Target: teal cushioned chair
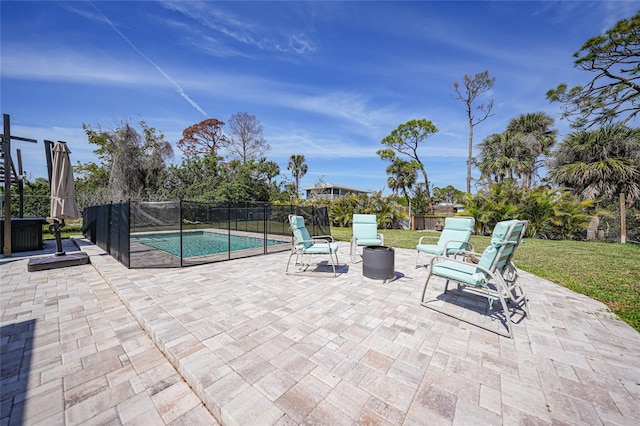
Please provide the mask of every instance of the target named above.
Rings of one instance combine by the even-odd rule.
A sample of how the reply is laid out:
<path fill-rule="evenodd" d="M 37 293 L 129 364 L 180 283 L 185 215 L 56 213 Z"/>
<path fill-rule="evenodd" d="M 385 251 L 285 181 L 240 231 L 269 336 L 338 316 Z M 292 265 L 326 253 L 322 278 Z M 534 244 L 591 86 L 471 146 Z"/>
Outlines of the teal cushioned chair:
<path fill-rule="evenodd" d="M 469 241 L 474 229 L 475 221 L 473 217 L 447 217 L 445 220 L 445 225 L 436 244 L 426 244 L 423 242 L 430 238 L 436 238 L 429 236 L 424 236 L 420 238 L 416 248 L 417 252 L 416 261 L 416 268 L 419 266 L 418 261 L 421 253 L 439 256 L 444 256 L 455 255 L 463 251 L 473 251 L 473 247 Z"/>
<path fill-rule="evenodd" d="M 384 235 L 377 232 L 377 219 L 376 215 L 368 214 L 354 214 L 352 220 L 352 230 L 350 250 L 350 255 L 352 262 L 355 262 L 357 258 L 357 246 L 380 246 L 384 245 Z"/>
<path fill-rule="evenodd" d="M 334 242 L 330 235 L 316 236 L 311 236 L 306 228 L 303 216 L 289 215 L 288 219 L 290 224 L 290 228 L 294 238 L 292 243 L 292 247 L 285 272 L 288 273 L 291 258 L 296 255 L 295 265 L 302 270 L 310 265 L 303 262 L 305 255 L 328 255 L 332 265 L 334 276 L 336 276 L 336 267 L 338 263 L 337 253 L 338 249 L 338 244 Z"/>
<path fill-rule="evenodd" d="M 518 274 L 512 259 L 516 249 L 521 242 L 524 235 L 527 222 L 519 220 L 500 221 L 493 230 L 490 244 L 479 257 L 473 253 L 467 253 L 467 259 L 457 259 L 441 256 L 434 257 L 429 264 L 429 273 L 426 280 L 422 296 L 421 305 L 469 323 L 469 316 L 457 316 L 439 307 L 438 300 L 426 300 L 427 287 L 432 277 L 440 277 L 446 280 L 444 293 L 449 292 L 449 283 L 452 281 L 458 284 L 456 295 L 487 297 L 488 309 L 492 309 L 494 301 L 499 301 L 505 316 L 504 320 L 507 332 L 497 330 L 498 334 L 513 337 L 513 315 L 509 313 L 508 305 L 512 306 L 514 314 L 517 308 L 524 312 L 524 317 L 528 318 L 529 314 L 528 304 L 525 292 L 518 282 Z M 492 331 L 496 331 L 478 324 L 474 324 Z M 477 260 L 477 263 L 469 263 L 470 259 Z"/>

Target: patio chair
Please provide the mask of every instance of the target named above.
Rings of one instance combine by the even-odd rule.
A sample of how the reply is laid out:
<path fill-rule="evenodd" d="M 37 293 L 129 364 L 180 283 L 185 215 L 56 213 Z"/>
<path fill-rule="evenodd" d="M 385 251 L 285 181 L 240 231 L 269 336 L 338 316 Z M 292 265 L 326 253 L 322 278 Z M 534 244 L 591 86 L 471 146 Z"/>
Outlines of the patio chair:
<path fill-rule="evenodd" d="M 436 244 L 427 244 L 423 243 L 424 240 L 437 238 L 432 236 L 422 236 L 419 241 L 416 247 L 417 252 L 416 261 L 416 268 L 420 267 L 418 261 L 421 253 L 439 256 L 447 256 L 452 255 L 455 257 L 456 253 L 463 251 L 473 251 L 473 247 L 469 241 L 472 234 L 475 222 L 474 218 L 470 217 L 447 217 L 445 220 L 445 225 Z"/>
<path fill-rule="evenodd" d="M 305 269 L 309 266 L 309 263 L 303 263 L 304 256 L 321 255 L 328 255 L 333 268 L 334 278 L 336 275 L 336 266 L 338 262 L 337 254 L 338 246 L 330 235 L 316 236 L 311 236 L 306 228 L 303 216 L 289 215 L 288 219 L 290 224 L 290 230 L 292 231 L 294 239 L 292 243 L 292 247 L 285 272 L 288 273 L 291 258 L 296 255 L 295 265 L 299 266 L 300 270 Z"/>
<path fill-rule="evenodd" d="M 522 240 L 527 222 L 519 220 L 509 220 L 497 223 L 492 235 L 490 244 L 479 257 L 477 264 L 469 262 L 469 258 L 475 258 L 475 253 L 468 253 L 467 259 L 456 259 L 449 257 L 439 256 L 432 258 L 422 296 L 421 305 L 431 309 L 508 337 L 513 337 L 513 316 L 518 308 L 524 313 L 524 317 L 529 318 L 528 304 L 525 292 L 518 282 L 518 274 L 512 259 L 516 249 Z M 457 296 L 479 296 L 487 297 L 487 304 L 476 304 L 475 308 L 485 306 L 485 313 L 493 308 L 494 302 L 499 301 L 504 315 L 500 320 L 507 327 L 507 333 L 500 327 L 498 331 L 471 320 L 473 315 L 466 314 L 464 310 L 474 308 L 474 304 L 457 300 Z M 443 277 L 446 281 L 444 293 L 448 293 L 450 280 L 457 283 L 457 290 L 449 293 L 452 298 L 445 296 L 440 296 L 435 300 L 427 300 L 427 287 L 433 277 Z M 453 314 L 451 309 L 445 311 L 442 307 L 448 300 L 462 308 L 460 315 Z M 509 312 L 508 305 L 513 308 L 513 315 Z"/>
<path fill-rule="evenodd" d="M 380 246 L 384 245 L 384 235 L 377 232 L 377 219 L 376 215 L 368 214 L 354 214 L 352 220 L 352 231 L 350 249 L 350 253 L 351 261 L 355 263 L 357 259 L 357 246 Z"/>

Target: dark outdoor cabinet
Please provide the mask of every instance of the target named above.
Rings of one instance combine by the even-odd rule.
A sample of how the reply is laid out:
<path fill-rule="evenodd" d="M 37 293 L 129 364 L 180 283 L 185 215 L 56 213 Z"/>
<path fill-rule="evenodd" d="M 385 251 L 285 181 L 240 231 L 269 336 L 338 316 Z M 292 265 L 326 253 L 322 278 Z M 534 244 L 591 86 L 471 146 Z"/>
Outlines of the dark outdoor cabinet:
<path fill-rule="evenodd" d="M 46 218 L 11 218 L 11 252 L 19 252 L 39 250 L 43 249 L 43 235 L 42 231 L 43 225 L 47 223 Z M 5 223 L 4 219 L 0 219 L 0 240 L 2 243 L 2 247 L 4 247 L 4 230 Z"/>

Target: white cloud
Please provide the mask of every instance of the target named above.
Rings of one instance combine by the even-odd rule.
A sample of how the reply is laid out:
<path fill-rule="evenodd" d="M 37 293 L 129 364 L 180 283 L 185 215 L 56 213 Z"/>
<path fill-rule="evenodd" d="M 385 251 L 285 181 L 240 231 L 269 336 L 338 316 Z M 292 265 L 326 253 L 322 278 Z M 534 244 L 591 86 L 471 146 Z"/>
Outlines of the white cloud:
<path fill-rule="evenodd" d="M 137 53 L 157 70 L 174 88 L 179 95 L 206 118 L 208 115 L 184 90 L 181 85 L 172 78 L 158 65 L 147 56 L 116 27 L 111 20 L 104 15 L 92 2 L 91 4 L 98 13 L 113 30 Z"/>
<path fill-rule="evenodd" d="M 167 83 L 158 76 L 152 76 L 142 68 L 138 62 L 126 62 L 114 59 L 107 52 L 80 52 L 67 48 L 48 48 L 4 42 L 2 48 L 2 77 L 24 80 L 33 80 L 87 84 L 163 86 Z"/>
<path fill-rule="evenodd" d="M 253 103 L 283 107 L 341 119 L 370 127 L 383 120 L 391 114 L 390 107 L 372 108 L 368 97 L 355 92 L 329 91 L 325 90 L 320 94 L 320 89 L 274 81 L 264 78 L 238 74 L 226 74 L 208 70 L 192 71 L 174 69 L 169 72 L 180 77 L 181 85 L 199 93 Z M 139 63 L 125 63 L 114 58 L 109 54 L 96 55 L 92 53 L 76 52 L 65 49 L 44 51 L 28 46 L 10 44 L 3 46 L 3 56 L 2 77 L 7 78 L 99 85 L 120 85 L 142 87 L 150 87 L 167 86 L 166 73 L 160 76 L 145 66 L 141 67 Z"/>
<path fill-rule="evenodd" d="M 217 7 L 216 3 L 212 2 L 195 1 L 183 2 L 165 1 L 161 3 L 166 9 L 180 13 L 189 18 L 194 20 L 204 27 L 223 35 L 230 42 L 235 42 L 251 46 L 261 50 L 282 52 L 300 55 L 316 52 L 316 45 L 308 36 L 299 30 L 287 35 L 287 28 L 269 25 L 265 26 L 249 19 L 248 15 L 238 16 L 227 10 Z M 218 48 L 212 52 L 222 51 L 230 52 L 232 51 Z M 217 44 L 221 44 L 220 40 L 216 39 Z M 209 35 L 204 37 L 212 39 Z M 277 34 L 284 31 L 283 35 Z"/>

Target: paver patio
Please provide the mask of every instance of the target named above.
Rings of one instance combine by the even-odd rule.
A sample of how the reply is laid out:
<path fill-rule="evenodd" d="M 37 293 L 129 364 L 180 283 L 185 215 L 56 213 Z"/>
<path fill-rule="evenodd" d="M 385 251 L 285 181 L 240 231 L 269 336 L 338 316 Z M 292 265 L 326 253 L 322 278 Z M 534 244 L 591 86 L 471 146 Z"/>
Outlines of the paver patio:
<path fill-rule="evenodd" d="M 128 270 L 95 246 L 79 238 L 80 248 L 90 254 L 92 265 L 28 273 L 26 258 L 0 259 L 2 326 L 2 424 L 11 424 L 14 415 L 26 424 L 214 424 L 218 422 L 226 425 L 347 424 L 510 424 L 640 424 L 640 334 L 608 312 L 605 305 L 522 271 L 521 278 L 530 300 L 531 317 L 514 326 L 514 339 L 506 338 L 419 306 L 426 270 L 415 268 L 415 251 L 396 248 L 396 280 L 386 283 L 361 276 L 362 265 L 348 263 L 348 243 L 340 245 L 341 275 L 312 271 L 291 275 L 284 275 L 288 252 L 186 268 Z"/>
<path fill-rule="evenodd" d="M 1 343 L 1 407 L 0 424 L 5 425 L 62 425 L 97 424 L 162 425 L 166 424 L 205 425 L 216 424 L 215 419 L 147 335 L 94 267 L 87 265 L 27 273 L 27 260 L 18 252 L 14 257 L 0 259 Z M 48 241 L 48 253 L 55 253 L 55 243 Z M 65 240 L 64 251 L 78 249 Z"/>

